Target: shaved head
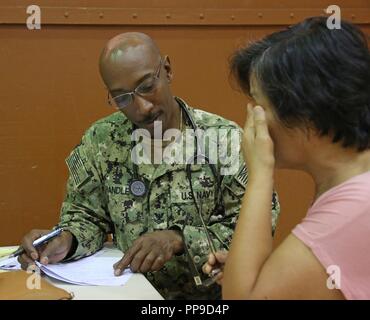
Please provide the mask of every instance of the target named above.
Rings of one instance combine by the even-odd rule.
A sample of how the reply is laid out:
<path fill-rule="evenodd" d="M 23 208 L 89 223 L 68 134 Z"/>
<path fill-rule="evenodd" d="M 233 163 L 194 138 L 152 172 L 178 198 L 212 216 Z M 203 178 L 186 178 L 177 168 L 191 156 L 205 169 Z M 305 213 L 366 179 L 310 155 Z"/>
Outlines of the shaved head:
<path fill-rule="evenodd" d="M 161 54 L 159 49 L 155 42 L 146 34 L 137 32 L 129 32 L 120 34 L 109 40 L 101 52 L 99 63 L 99 67 L 102 78 L 106 85 L 110 83 L 111 77 L 112 75 L 121 70 L 120 66 L 127 67 L 135 67 L 139 65 L 143 65 L 152 63 L 153 59 L 158 60 Z"/>
<path fill-rule="evenodd" d="M 160 54 L 159 49 L 153 40 L 147 35 L 143 33 L 135 32 L 126 32 L 128 33 L 123 33 L 116 36 L 108 41 L 104 49 L 103 48 L 102 59 L 106 58 L 109 54 L 113 53 L 118 50 L 126 51 L 132 47 L 145 46 L 157 53 Z"/>

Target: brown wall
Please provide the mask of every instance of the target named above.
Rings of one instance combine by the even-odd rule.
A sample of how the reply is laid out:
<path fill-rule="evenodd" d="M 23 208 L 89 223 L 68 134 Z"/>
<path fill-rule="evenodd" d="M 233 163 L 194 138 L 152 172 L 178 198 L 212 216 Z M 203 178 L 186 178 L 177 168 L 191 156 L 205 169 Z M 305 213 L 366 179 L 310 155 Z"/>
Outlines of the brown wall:
<path fill-rule="evenodd" d="M 174 70 L 173 93 L 187 100 L 190 104 L 233 120 L 242 125 L 245 118 L 246 99 L 231 89 L 228 80 L 227 59 L 237 46 L 246 39 L 256 38 L 312 15 L 318 15 L 329 5 L 330 1 L 302 1 L 299 6 L 296 1 L 189 1 L 74 1 L 10 1 L 2 0 L 0 4 L 0 224 L 0 245 L 17 244 L 25 232 L 34 227 L 49 228 L 57 221 L 61 202 L 64 196 L 67 171 L 64 160 L 71 150 L 79 141 L 83 132 L 95 120 L 112 112 L 106 102 L 106 92 L 98 75 L 97 62 L 100 51 L 107 40 L 118 33 L 135 30 L 147 33 L 157 41 L 163 53 L 170 56 Z M 313 195 L 313 186 L 309 177 L 301 172 L 281 171 L 277 173 L 276 182 L 282 205 L 282 212 L 277 238 L 278 243 L 304 215 Z M 342 8 L 342 14 L 348 19 L 360 24 L 365 32 L 370 33 L 370 1 L 336 1 Z M 30 31 L 25 27 L 26 5 L 36 3 L 42 7 L 42 29 Z"/>

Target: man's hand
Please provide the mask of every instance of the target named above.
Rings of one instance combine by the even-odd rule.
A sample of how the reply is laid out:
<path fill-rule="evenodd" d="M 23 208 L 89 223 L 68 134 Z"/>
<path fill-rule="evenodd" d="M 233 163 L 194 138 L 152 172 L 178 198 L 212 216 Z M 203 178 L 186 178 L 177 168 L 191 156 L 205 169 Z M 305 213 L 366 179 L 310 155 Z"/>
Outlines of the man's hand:
<path fill-rule="evenodd" d="M 64 259 L 70 251 L 72 244 L 73 237 L 71 233 L 67 231 L 63 231 L 60 235 L 50 241 L 46 244 L 36 248 L 32 246 L 33 241 L 50 232 L 52 230 L 33 230 L 26 234 L 23 239 L 21 246 L 25 249 L 25 253 L 24 253 L 18 257 L 18 261 L 20 262 L 22 269 L 27 270 L 28 267 L 35 264 L 34 261 L 38 260 L 41 264 L 56 263 Z"/>
<path fill-rule="evenodd" d="M 218 269 L 221 269 L 221 273 L 220 271 L 216 276 L 216 282 L 220 285 L 222 285 L 223 273 L 223 269 L 227 258 L 228 252 L 229 251 L 219 251 L 215 252 L 216 256 L 215 255 L 211 253 L 208 257 L 208 261 L 203 265 L 202 269 L 203 273 L 207 274 L 211 274 L 212 270 Z"/>
<path fill-rule="evenodd" d="M 179 231 L 171 230 L 164 230 L 160 231 L 157 231 L 140 236 L 137 240 L 135 240 L 131 248 L 125 253 L 124 257 L 113 266 L 115 275 L 117 276 L 121 275 L 122 271 L 130 265 L 130 269 L 134 272 L 140 272 L 144 273 L 150 271 L 156 271 L 162 268 L 165 263 L 172 258 L 174 254 L 180 253 L 183 249 L 183 242 L 181 234 Z"/>

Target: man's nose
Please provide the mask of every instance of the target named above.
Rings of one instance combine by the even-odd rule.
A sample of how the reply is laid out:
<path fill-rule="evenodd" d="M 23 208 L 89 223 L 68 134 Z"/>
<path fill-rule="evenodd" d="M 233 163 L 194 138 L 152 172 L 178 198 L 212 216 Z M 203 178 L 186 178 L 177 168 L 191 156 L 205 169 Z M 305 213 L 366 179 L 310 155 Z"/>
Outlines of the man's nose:
<path fill-rule="evenodd" d="M 150 113 L 152 110 L 154 106 L 153 103 L 140 96 L 135 95 L 137 96 L 135 96 L 136 103 L 138 107 L 140 113 L 144 115 Z"/>

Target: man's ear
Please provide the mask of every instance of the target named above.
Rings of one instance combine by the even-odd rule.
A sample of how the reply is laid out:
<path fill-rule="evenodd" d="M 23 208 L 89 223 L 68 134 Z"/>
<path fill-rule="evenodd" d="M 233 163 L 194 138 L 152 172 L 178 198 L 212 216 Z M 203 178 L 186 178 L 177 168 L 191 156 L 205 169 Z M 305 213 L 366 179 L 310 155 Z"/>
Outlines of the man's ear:
<path fill-rule="evenodd" d="M 164 68 L 166 71 L 166 76 L 168 83 L 172 83 L 171 82 L 173 78 L 173 73 L 172 68 L 169 57 L 167 54 L 164 59 Z"/>

